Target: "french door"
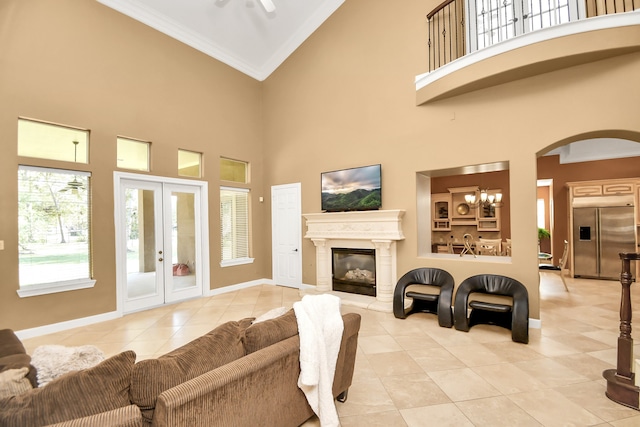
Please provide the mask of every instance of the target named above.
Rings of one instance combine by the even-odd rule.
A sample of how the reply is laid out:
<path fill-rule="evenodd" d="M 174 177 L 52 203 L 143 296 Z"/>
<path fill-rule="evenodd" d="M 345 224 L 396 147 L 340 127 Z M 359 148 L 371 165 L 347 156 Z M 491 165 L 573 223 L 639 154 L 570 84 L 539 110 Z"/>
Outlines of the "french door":
<path fill-rule="evenodd" d="M 205 183 L 183 180 L 156 178 L 137 179 L 131 174 L 117 174 L 116 215 L 118 288 L 122 311 L 126 313 L 203 295 L 203 283 L 208 283 L 208 269 L 203 265 L 204 253 L 208 253 L 206 202 Z"/>

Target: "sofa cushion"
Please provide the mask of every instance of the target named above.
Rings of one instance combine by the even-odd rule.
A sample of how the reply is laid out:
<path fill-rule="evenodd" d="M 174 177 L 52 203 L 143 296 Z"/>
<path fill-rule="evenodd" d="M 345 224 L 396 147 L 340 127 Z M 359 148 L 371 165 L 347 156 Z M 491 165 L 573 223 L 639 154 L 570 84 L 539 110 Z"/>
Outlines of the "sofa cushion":
<path fill-rule="evenodd" d="M 293 309 L 291 309 L 280 317 L 254 324 L 245 330 L 243 338 L 243 343 L 247 354 L 251 353 L 298 334 L 297 320 Z"/>
<path fill-rule="evenodd" d="M 58 378 L 43 388 L 38 388 L 17 396 L 0 399 L 0 425 L 31 425 L 35 426 L 51 424 L 91 415 L 130 405 L 129 396 L 129 386 L 136 355 L 133 351 L 127 351 L 108 359 L 93 368 L 69 373 Z"/>
<path fill-rule="evenodd" d="M 133 372 L 130 392 L 131 402 L 139 406 L 145 419 L 151 422 L 157 398 L 160 393 L 184 382 L 199 376 L 211 370 L 244 356 L 244 348 L 241 340 L 242 332 L 250 323 L 252 319 L 247 319 L 239 322 L 231 321 L 221 325 L 208 333 L 173 351 L 156 359 L 142 360 L 135 365 Z"/>
<path fill-rule="evenodd" d="M 4 398 L 21 394 L 32 389 L 32 386 L 27 377 L 26 377 L 29 370 L 30 369 L 26 367 L 18 369 L 11 369 L 0 372 L 0 398 Z"/>

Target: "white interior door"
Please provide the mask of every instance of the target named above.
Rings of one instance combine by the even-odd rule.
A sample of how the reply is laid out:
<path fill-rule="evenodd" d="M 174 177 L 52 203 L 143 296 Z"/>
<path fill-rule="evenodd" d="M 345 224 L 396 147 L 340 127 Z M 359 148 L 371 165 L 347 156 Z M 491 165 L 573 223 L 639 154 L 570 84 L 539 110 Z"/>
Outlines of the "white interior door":
<path fill-rule="evenodd" d="M 203 293 L 204 276 L 208 277 L 208 270 L 201 261 L 206 258 L 208 240 L 201 237 L 208 235 L 206 223 L 206 204 L 202 197 L 202 186 L 148 179 L 115 178 L 118 183 L 116 198 L 118 288 L 122 311 L 129 312 L 199 296 Z"/>
<path fill-rule="evenodd" d="M 301 183 L 272 186 L 272 258 L 273 280 L 279 285 L 294 287 L 300 287 L 302 283 L 301 220 Z"/>

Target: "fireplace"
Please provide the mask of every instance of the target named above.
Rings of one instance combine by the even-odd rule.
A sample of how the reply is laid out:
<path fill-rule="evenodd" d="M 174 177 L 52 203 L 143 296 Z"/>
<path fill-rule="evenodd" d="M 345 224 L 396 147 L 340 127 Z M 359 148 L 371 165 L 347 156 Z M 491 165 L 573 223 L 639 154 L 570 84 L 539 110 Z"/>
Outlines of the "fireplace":
<path fill-rule="evenodd" d="M 397 266 L 396 243 L 404 239 L 402 231 L 402 218 L 405 212 L 401 210 L 377 210 L 369 211 L 339 212 L 304 214 L 308 228 L 305 237 L 313 242 L 316 252 L 316 281 L 314 289 L 306 289 L 304 293 L 335 293 L 339 295 L 343 303 L 379 311 L 392 312 L 393 292 L 397 279 Z M 373 268 L 356 266 L 350 276 L 368 276 L 363 272 L 355 269 L 372 271 L 375 279 L 373 294 L 362 295 L 335 290 L 333 283 L 334 270 L 333 263 L 334 256 L 332 249 L 360 250 L 365 249 L 374 251 Z M 347 269 L 345 274 L 351 269 Z"/>
<path fill-rule="evenodd" d="M 375 249 L 336 248 L 332 248 L 332 290 L 371 296 L 376 296 L 376 274 Z"/>

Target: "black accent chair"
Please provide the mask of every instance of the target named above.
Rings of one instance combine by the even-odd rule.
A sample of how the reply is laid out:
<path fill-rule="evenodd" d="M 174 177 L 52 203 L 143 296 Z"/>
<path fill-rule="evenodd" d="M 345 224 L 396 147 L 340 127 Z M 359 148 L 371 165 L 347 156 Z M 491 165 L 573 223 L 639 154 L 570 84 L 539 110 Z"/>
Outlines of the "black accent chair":
<path fill-rule="evenodd" d="M 402 319 L 413 313 L 422 312 L 433 313 L 437 314 L 439 326 L 449 328 L 453 326 L 452 299 L 454 284 L 454 279 L 447 271 L 436 268 L 418 268 L 408 272 L 401 277 L 397 283 L 394 292 L 393 305 L 394 317 Z M 420 292 L 413 290 L 405 292 L 409 285 L 428 285 L 435 286 L 440 288 L 439 294 L 427 293 Z M 405 297 L 413 299 L 411 306 L 405 309 Z"/>
<path fill-rule="evenodd" d="M 504 327 L 512 331 L 512 341 L 528 344 L 528 328 L 529 308 L 528 293 L 526 288 L 521 282 L 505 276 L 489 274 L 471 276 L 462 282 L 457 290 L 454 303 L 455 323 L 455 329 L 468 332 L 471 326 L 478 324 L 490 324 Z M 508 296 L 512 297 L 512 305 L 492 303 L 480 301 L 468 301 L 471 293 L 479 293 Z M 468 307 L 472 309 L 468 315 Z"/>

